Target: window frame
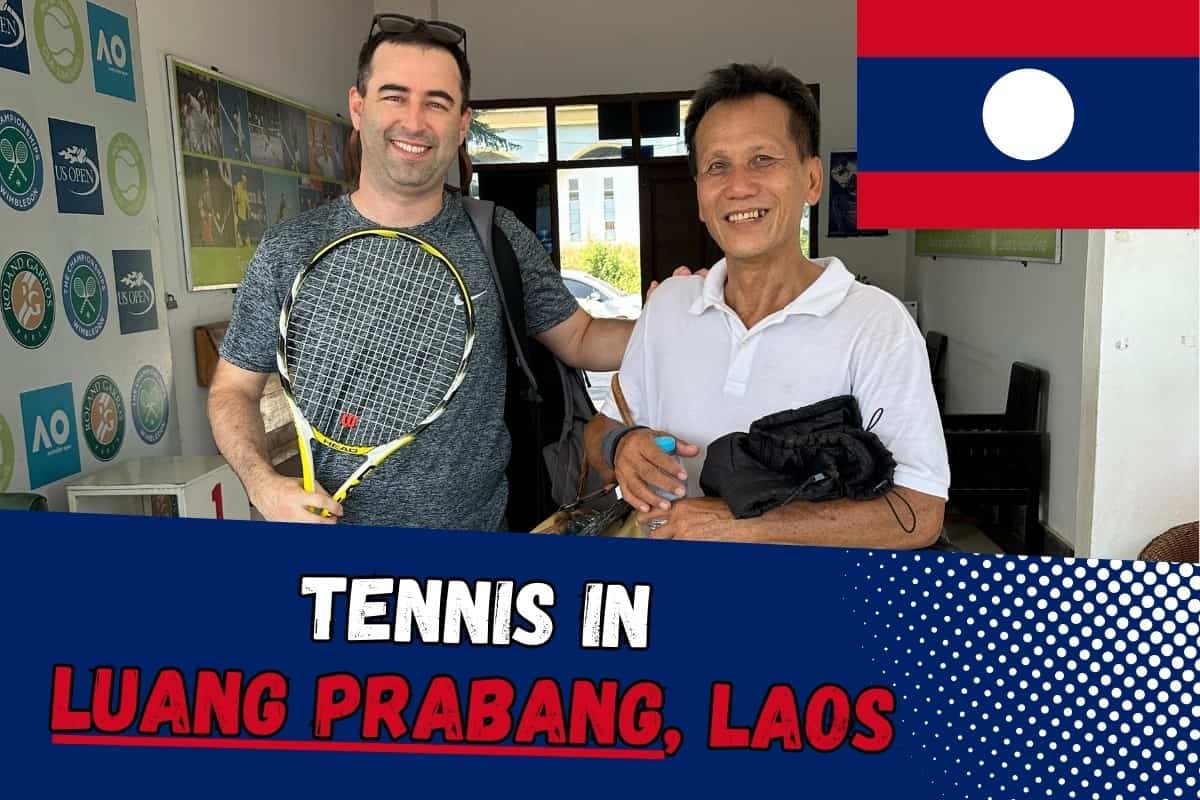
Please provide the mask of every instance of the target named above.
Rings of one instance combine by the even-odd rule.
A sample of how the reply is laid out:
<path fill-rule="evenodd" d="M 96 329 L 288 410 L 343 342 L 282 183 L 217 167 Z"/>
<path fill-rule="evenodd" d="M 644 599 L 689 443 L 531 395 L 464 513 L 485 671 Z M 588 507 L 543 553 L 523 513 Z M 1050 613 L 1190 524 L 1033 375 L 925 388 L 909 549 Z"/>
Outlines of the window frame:
<path fill-rule="evenodd" d="M 641 103 L 668 100 L 691 100 L 695 90 L 613 94 L 584 95 L 553 98 L 545 97 L 474 100 L 469 104 L 472 110 L 485 111 L 494 109 L 543 107 L 546 112 L 547 160 L 472 165 L 475 173 L 490 173 L 544 171 L 549 179 L 550 194 L 552 250 L 551 258 L 561 272 L 561 254 L 562 234 L 557 213 L 559 198 L 557 175 L 559 170 L 568 170 L 678 163 L 687 163 L 687 155 L 656 156 L 642 152 L 642 134 L 639 110 Z M 630 149 L 631 157 L 595 159 L 560 160 L 557 151 L 556 110 L 560 106 L 597 105 L 602 103 L 630 103 L 632 107 L 632 133 Z M 820 239 L 820 202 L 810 208 L 809 258 L 818 258 Z M 820 83 L 809 83 L 810 87 L 820 109 Z M 639 180 L 639 205 L 642 198 Z M 828 171 L 823 162 L 822 169 Z"/>

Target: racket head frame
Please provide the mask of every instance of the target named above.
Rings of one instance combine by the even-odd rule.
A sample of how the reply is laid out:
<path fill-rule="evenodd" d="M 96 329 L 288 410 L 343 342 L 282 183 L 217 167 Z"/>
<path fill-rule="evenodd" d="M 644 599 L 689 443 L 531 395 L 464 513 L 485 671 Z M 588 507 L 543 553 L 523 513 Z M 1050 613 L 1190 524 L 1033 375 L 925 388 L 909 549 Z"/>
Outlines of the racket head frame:
<path fill-rule="evenodd" d="M 304 489 L 310 493 L 315 485 L 315 467 L 312 448 L 313 440 L 330 449 L 365 459 L 332 495 L 336 502 L 342 502 L 353 487 L 358 485 L 367 474 L 395 452 L 406 445 L 444 413 L 449 402 L 465 378 L 467 366 L 475 338 L 475 318 L 472 300 L 464 279 L 459 271 L 443 253 L 425 240 L 403 231 L 389 228 L 367 228 L 347 233 L 324 245 L 296 275 L 280 312 L 277 335 L 276 366 L 284 396 L 294 419 L 298 439 Z M 408 240 L 436 259 L 449 271 L 459 292 L 465 319 L 465 341 L 459 368 L 442 401 L 410 431 L 392 440 L 374 445 L 351 445 L 338 441 L 312 426 L 301 412 L 295 396 L 291 373 L 287 363 L 288 330 L 293 306 L 305 279 L 317 269 L 326 254 L 349 241 L 368 236 Z"/>

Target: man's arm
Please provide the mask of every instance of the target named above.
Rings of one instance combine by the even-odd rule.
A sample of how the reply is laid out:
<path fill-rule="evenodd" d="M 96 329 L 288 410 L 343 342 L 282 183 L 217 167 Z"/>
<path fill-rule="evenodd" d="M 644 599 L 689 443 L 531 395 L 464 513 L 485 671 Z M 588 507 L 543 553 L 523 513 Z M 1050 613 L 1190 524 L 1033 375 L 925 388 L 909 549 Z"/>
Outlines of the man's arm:
<path fill-rule="evenodd" d="M 631 320 L 594 318 L 581 309 L 556 326 L 547 330 L 535 337 L 561 360 L 571 366 L 588 370 L 611 371 L 618 369 L 634 326 Z M 689 276 L 693 272 L 686 266 L 680 266 L 672 273 L 672 277 Z M 659 284 L 659 281 L 653 281 L 647 290 L 646 303 Z M 705 276 L 709 270 L 701 269 L 696 274 Z"/>
<path fill-rule="evenodd" d="M 269 374 L 242 369 L 221 358 L 218 363 L 209 392 L 208 417 L 218 449 L 242 481 L 251 502 L 267 520 L 334 524 L 343 510 L 317 485 L 312 493 L 305 492 L 299 481 L 277 474 L 269 458 L 266 434 L 259 406 L 259 401 Z M 335 517 L 323 517 L 309 511 L 309 507 L 327 508 Z"/>
<path fill-rule="evenodd" d="M 770 511 L 757 518 L 735 520 L 725 501 L 718 498 L 692 498 L 676 501 L 665 515 L 661 512 L 638 515 L 640 519 L 664 515 L 668 521 L 651 535 L 658 538 L 895 549 L 915 549 L 929 546 L 937 539 L 942 529 L 945 501 L 941 498 L 904 487 L 897 487 L 889 495 L 869 501 L 843 499 L 821 502 L 795 501 Z"/>
<path fill-rule="evenodd" d="M 682 497 L 686 492 L 687 472 L 676 459 L 666 454 L 655 444 L 654 437 L 668 432 L 649 429 L 638 429 L 623 436 L 616 444 L 614 455 L 615 468 L 609 466 L 604 450 L 605 438 L 621 424 L 602 413 L 597 413 L 584 429 L 585 453 L 590 465 L 597 470 L 606 481 L 616 477 L 626 502 L 639 511 L 648 512 L 654 507 L 665 511 L 670 504 L 653 490 L 659 487 Z M 676 436 L 676 454 L 687 457 L 698 455 L 699 448 Z"/>
<path fill-rule="evenodd" d="M 598 411 L 593 418 L 586 424 L 584 431 L 584 442 L 585 454 L 589 466 L 597 471 L 606 482 L 613 479 L 613 469 L 607 464 L 602 452 L 603 440 L 607 433 L 621 424 Z"/>
<path fill-rule="evenodd" d="M 618 369 L 634 325 L 632 320 L 594 318 L 581 308 L 561 323 L 533 337 L 549 349 L 562 361 L 570 366 L 587 370 L 602 371 L 612 371 Z"/>

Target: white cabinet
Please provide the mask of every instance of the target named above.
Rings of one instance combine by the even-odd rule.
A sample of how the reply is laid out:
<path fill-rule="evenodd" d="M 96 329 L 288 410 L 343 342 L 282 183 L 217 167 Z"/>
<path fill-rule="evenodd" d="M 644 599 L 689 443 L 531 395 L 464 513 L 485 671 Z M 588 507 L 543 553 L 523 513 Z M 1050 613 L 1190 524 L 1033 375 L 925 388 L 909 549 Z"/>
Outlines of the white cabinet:
<path fill-rule="evenodd" d="M 241 483 L 225 460 L 219 456 L 145 458 L 130 460 L 91 474 L 66 488 L 70 512 L 210 518 L 250 519 L 249 502 Z"/>

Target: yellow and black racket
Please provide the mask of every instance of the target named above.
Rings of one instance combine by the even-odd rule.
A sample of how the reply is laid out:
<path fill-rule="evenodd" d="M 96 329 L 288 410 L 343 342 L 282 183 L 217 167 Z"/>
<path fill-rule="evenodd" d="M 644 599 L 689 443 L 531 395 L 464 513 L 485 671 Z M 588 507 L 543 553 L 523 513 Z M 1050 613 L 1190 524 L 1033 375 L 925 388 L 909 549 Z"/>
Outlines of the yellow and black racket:
<path fill-rule="evenodd" d="M 389 229 L 368 229 L 347 234 L 325 245 L 296 277 L 280 314 L 276 363 L 285 395 L 296 422 L 305 491 L 312 491 L 315 481 L 313 441 L 338 452 L 364 457 L 363 461 L 332 495 L 339 504 L 365 476 L 441 416 L 464 379 L 474 338 L 474 315 L 471 298 L 460 272 L 437 248 L 412 235 Z"/>

